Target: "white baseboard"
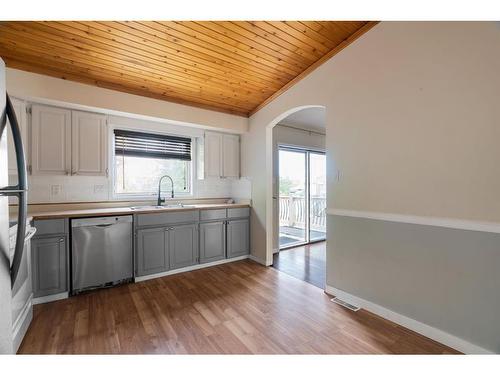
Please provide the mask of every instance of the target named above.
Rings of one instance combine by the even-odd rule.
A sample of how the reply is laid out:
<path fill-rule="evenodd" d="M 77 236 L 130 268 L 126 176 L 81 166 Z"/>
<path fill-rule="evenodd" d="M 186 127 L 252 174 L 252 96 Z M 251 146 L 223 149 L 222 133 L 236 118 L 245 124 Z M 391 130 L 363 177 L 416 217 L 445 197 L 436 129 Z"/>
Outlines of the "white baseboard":
<path fill-rule="evenodd" d="M 269 266 L 273 264 L 271 262 L 269 265 L 267 261 L 266 263 L 266 261 L 259 258 L 253 255 L 250 255 L 249 258 L 250 259 L 253 261 L 254 261 L 260 264 L 265 266 Z"/>
<path fill-rule="evenodd" d="M 228 263 L 246 259 L 252 257 L 248 255 L 244 255 L 242 256 L 226 259 L 221 260 L 208 263 L 198 264 L 182 268 L 167 271 L 150 275 L 135 277 L 135 283 L 153 279 L 171 275 L 186 272 L 200 269 Z"/>
<path fill-rule="evenodd" d="M 13 342 L 14 352 L 18 352 L 17 351 L 28 329 L 33 317 L 32 298 L 31 296 L 27 301 L 23 307 L 22 311 L 17 319 L 13 324 Z"/>
<path fill-rule="evenodd" d="M 39 304 L 46 303 L 59 300 L 68 298 L 69 297 L 69 293 L 67 292 L 63 292 L 65 293 L 61 293 L 40 297 L 34 298 L 33 301 L 33 305 Z"/>
<path fill-rule="evenodd" d="M 420 334 L 466 354 L 495 354 L 486 349 L 466 341 L 460 338 L 423 323 L 390 310 L 384 307 L 358 297 L 326 284 L 325 291 L 328 293 L 337 297 L 349 303 L 362 308 L 384 318 L 416 332 Z"/>

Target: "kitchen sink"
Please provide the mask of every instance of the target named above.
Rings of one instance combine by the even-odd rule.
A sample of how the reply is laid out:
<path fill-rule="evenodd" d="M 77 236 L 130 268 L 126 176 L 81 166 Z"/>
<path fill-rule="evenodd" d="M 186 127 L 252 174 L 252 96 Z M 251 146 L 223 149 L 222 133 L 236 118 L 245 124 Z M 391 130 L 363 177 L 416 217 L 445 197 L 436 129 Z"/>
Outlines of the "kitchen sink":
<path fill-rule="evenodd" d="M 178 204 L 170 204 L 158 206 L 159 205 L 154 205 L 134 206 L 130 207 L 130 209 L 135 210 L 146 210 L 155 209 L 162 210 L 160 209 L 180 208 L 189 208 L 196 207 L 193 205 L 187 205 L 180 203 Z"/>

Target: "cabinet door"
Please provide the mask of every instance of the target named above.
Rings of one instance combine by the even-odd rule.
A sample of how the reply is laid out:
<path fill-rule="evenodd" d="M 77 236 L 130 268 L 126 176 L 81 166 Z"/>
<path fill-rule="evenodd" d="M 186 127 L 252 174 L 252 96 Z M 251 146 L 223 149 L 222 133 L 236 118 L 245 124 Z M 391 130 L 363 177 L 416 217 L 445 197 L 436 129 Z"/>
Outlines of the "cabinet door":
<path fill-rule="evenodd" d="M 244 219 L 242 220 L 234 220 L 228 221 L 227 228 L 227 254 L 228 258 L 245 255 L 249 254 L 249 219 Z"/>
<path fill-rule="evenodd" d="M 27 142 L 26 113 L 26 107 L 24 101 L 15 98 L 11 98 L 11 100 L 21 132 L 21 136 L 25 153 L 28 148 Z M 8 162 L 8 171 L 10 175 L 17 175 L 17 166 L 15 149 L 12 136 L 10 125 L 7 120 L 7 134 Z M 17 184 L 17 178 L 16 181 L 10 181 L 10 184 Z"/>
<path fill-rule="evenodd" d="M 33 105 L 32 108 L 31 144 L 32 174 L 59 175 L 69 174 L 71 169 L 71 111 L 54 107 L 39 105 Z"/>
<path fill-rule="evenodd" d="M 105 115 L 76 111 L 72 111 L 72 175 L 103 176 L 107 175 L 107 152 L 106 141 L 107 137 L 106 126 L 106 117 Z"/>
<path fill-rule="evenodd" d="M 205 169 L 205 177 L 221 177 L 222 175 L 222 135 L 217 133 L 205 132 L 204 147 L 204 153 L 205 161 L 204 165 Z"/>
<path fill-rule="evenodd" d="M 225 259 L 225 232 L 226 226 L 224 222 L 212 222 L 208 223 L 204 223 L 200 224 L 200 263 L 205 263 L 218 260 Z"/>
<path fill-rule="evenodd" d="M 34 296 L 39 297 L 63 292 L 67 291 L 67 260 L 66 237 L 51 237 L 53 238 L 36 239 L 32 240 L 32 269 Z"/>
<path fill-rule="evenodd" d="M 183 225 L 171 227 L 169 231 L 169 241 L 170 269 L 173 269 L 190 266 L 198 262 L 198 224 L 190 224 L 188 225 Z"/>
<path fill-rule="evenodd" d="M 169 258 L 168 254 L 169 250 L 168 243 L 168 233 L 167 228 L 156 228 L 152 229 L 137 230 L 137 236 L 136 259 L 137 269 L 136 276 L 140 276 L 167 271 L 169 268 Z"/>
<path fill-rule="evenodd" d="M 239 177 L 240 171 L 240 143 L 238 135 L 223 135 L 223 150 L 222 157 L 223 171 L 222 175 L 225 177 Z"/>

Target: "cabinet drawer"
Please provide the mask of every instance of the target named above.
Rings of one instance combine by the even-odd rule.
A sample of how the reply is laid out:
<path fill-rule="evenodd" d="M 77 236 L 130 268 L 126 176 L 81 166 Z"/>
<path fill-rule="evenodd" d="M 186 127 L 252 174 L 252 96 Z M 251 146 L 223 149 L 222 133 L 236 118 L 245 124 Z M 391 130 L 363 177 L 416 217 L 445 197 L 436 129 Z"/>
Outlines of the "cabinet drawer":
<path fill-rule="evenodd" d="M 37 237 L 41 235 L 63 234 L 67 233 L 66 223 L 66 219 L 47 219 L 45 220 L 34 220 L 34 225 L 37 230 L 36 235 Z"/>
<path fill-rule="evenodd" d="M 176 212 L 164 213 L 142 214 L 137 215 L 137 226 L 149 226 L 156 225 L 173 224 L 180 223 L 197 222 L 199 215 L 199 211 L 195 210 L 189 210 L 191 211 Z"/>
<path fill-rule="evenodd" d="M 244 208 L 231 208 L 227 210 L 228 212 L 227 217 L 230 218 L 249 217 L 250 213 L 250 211 L 248 207 Z"/>
<path fill-rule="evenodd" d="M 215 220 L 224 219 L 228 216 L 227 215 L 226 209 L 214 209 L 210 210 L 201 210 L 200 213 L 200 220 L 204 221 L 207 220 Z"/>

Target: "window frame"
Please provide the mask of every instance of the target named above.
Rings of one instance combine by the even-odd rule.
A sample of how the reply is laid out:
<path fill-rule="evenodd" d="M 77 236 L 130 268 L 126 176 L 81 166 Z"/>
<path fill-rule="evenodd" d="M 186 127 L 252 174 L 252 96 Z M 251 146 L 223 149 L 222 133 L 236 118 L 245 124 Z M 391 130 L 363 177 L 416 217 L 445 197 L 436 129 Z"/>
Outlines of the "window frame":
<path fill-rule="evenodd" d="M 195 196 L 194 187 L 194 175 L 195 177 L 197 172 L 196 159 L 196 137 L 188 135 L 169 132 L 164 132 L 141 128 L 116 125 L 116 126 L 110 124 L 108 128 L 109 150 L 110 182 L 109 190 L 111 199 L 114 200 L 127 200 L 131 201 L 138 200 L 151 200 L 156 199 L 158 195 L 157 191 L 149 193 L 118 193 L 115 188 L 115 184 L 117 179 L 116 173 L 117 173 L 116 165 L 115 142 L 114 130 L 123 130 L 132 131 L 169 136 L 189 138 L 191 139 L 191 154 L 190 167 L 188 170 L 187 182 L 189 187 L 189 192 L 175 193 L 174 201 L 178 198 L 191 198 Z M 172 200 L 168 195 L 161 196 L 167 200 Z"/>

